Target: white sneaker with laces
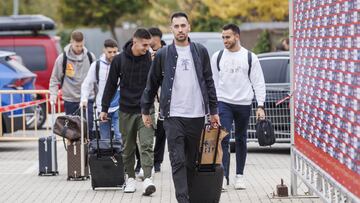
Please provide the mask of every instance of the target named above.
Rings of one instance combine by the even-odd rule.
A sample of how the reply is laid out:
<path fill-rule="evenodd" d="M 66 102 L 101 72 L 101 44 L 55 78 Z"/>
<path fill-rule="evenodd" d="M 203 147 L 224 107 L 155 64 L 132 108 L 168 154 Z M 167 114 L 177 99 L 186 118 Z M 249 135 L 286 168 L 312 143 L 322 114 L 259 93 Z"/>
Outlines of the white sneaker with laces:
<path fill-rule="evenodd" d="M 136 178 L 142 180 L 143 182 L 144 178 L 144 173 L 142 167 L 139 172 L 136 174 Z"/>
<path fill-rule="evenodd" d="M 227 190 L 227 186 L 228 188 L 227 184 L 227 180 L 224 176 L 223 178 L 222 188 L 222 192 L 226 192 Z"/>
<path fill-rule="evenodd" d="M 154 184 L 153 183 L 151 178 L 146 178 L 143 183 L 143 189 L 144 187 L 143 195 L 145 196 L 149 196 L 156 191 L 156 188 Z"/>
<path fill-rule="evenodd" d="M 237 174 L 235 178 L 235 181 L 234 185 L 235 189 L 239 190 L 242 189 L 246 189 L 245 183 L 243 175 Z"/>
<path fill-rule="evenodd" d="M 124 188 L 124 193 L 134 193 L 136 190 L 136 182 L 134 178 L 128 178 L 128 179 Z"/>

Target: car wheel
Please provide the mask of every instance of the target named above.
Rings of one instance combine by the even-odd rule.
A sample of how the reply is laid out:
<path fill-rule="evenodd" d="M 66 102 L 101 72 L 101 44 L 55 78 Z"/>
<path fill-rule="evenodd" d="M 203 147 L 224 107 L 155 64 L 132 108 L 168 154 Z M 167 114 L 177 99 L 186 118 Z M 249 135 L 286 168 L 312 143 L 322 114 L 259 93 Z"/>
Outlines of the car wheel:
<path fill-rule="evenodd" d="M 26 116 L 26 128 L 29 129 L 34 129 L 35 127 L 35 116 L 34 112 L 36 112 L 36 116 L 37 122 L 36 121 L 37 127 L 38 129 L 42 128 L 42 127 L 45 122 L 47 117 L 46 112 L 46 105 L 45 103 L 34 106 L 31 110 L 32 112 L 30 115 Z"/>

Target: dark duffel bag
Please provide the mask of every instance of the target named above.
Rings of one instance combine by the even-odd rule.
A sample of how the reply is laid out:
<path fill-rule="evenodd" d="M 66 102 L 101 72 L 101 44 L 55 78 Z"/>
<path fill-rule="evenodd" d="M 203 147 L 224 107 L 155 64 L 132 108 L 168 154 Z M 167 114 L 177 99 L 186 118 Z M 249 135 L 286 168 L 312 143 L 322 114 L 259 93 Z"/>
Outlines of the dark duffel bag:
<path fill-rule="evenodd" d="M 270 146 L 276 142 L 274 141 L 276 141 L 273 127 L 271 121 L 267 119 L 260 119 L 262 120 L 258 120 L 256 124 L 256 135 L 258 139 L 258 142 L 260 146 Z"/>
<path fill-rule="evenodd" d="M 122 156 L 122 143 L 118 140 L 113 140 L 113 136 L 111 133 L 111 139 L 99 139 L 99 132 L 97 123 L 99 120 L 95 119 L 95 132 L 96 138 L 90 142 L 89 149 L 89 159 L 90 171 L 91 175 L 92 189 L 108 187 L 122 187 L 125 181 L 125 176 L 123 163 Z"/>
<path fill-rule="evenodd" d="M 53 132 L 58 135 L 69 140 L 70 141 L 77 141 L 81 138 L 81 117 L 77 115 L 66 115 L 62 116 L 58 116 L 56 120 L 54 125 Z M 88 137 L 87 136 L 87 123 L 85 119 L 82 119 L 83 120 L 84 132 L 84 138 Z"/>

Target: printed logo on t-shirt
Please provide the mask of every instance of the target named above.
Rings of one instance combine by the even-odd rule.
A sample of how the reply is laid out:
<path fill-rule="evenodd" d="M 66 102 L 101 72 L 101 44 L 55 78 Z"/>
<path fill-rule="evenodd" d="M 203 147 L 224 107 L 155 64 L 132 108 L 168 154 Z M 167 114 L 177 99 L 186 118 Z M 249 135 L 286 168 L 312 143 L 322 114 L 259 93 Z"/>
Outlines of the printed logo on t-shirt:
<path fill-rule="evenodd" d="M 74 77 L 75 75 L 75 71 L 73 65 L 71 63 L 67 63 L 66 68 L 66 76 L 69 77 Z"/>
<path fill-rule="evenodd" d="M 225 61 L 223 66 L 225 67 L 223 69 L 224 71 L 225 72 L 233 74 L 238 73 L 240 72 L 242 68 L 240 64 L 239 65 L 238 61 L 234 60 L 228 60 L 230 61 Z"/>
<path fill-rule="evenodd" d="M 181 59 L 181 66 L 182 66 L 184 71 L 187 71 L 191 69 L 189 69 L 191 64 L 190 62 L 190 59 Z"/>

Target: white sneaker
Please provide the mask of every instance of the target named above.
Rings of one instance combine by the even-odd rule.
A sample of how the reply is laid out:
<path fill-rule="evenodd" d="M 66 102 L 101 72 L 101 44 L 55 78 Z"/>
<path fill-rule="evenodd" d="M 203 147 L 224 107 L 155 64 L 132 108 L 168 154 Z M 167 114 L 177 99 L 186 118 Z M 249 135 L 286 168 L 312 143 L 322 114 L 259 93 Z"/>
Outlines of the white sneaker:
<path fill-rule="evenodd" d="M 144 173 L 142 167 L 138 173 L 136 173 L 136 178 L 142 180 L 143 182 L 144 178 Z"/>
<path fill-rule="evenodd" d="M 134 193 L 136 190 L 136 182 L 134 178 L 128 178 L 128 179 L 124 188 L 124 193 Z"/>
<path fill-rule="evenodd" d="M 242 189 L 246 189 L 245 183 L 243 175 L 236 175 L 235 180 L 235 181 L 234 185 L 235 189 L 239 190 Z"/>
<path fill-rule="evenodd" d="M 143 195 L 145 196 L 149 196 L 156 191 L 156 187 L 155 186 L 150 178 L 146 178 L 143 183 L 143 189 L 144 187 Z"/>
<path fill-rule="evenodd" d="M 227 190 L 227 186 L 228 188 L 227 184 L 227 180 L 224 176 L 223 178 L 222 188 L 222 192 L 226 192 Z"/>

